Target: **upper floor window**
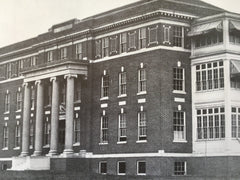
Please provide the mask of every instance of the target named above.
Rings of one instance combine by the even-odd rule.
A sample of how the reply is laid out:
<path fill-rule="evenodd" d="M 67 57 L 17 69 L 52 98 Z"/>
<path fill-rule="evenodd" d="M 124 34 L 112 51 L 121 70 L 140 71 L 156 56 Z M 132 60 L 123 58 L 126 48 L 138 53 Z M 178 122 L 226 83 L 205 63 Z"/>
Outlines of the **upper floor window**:
<path fill-rule="evenodd" d="M 173 46 L 182 47 L 183 47 L 183 27 L 179 26 L 173 26 Z"/>
<path fill-rule="evenodd" d="M 186 163 L 185 161 L 182 161 L 178 162 L 174 162 L 174 175 L 186 175 L 187 174 L 187 170 Z"/>
<path fill-rule="evenodd" d="M 136 32 L 135 31 L 133 32 L 129 32 L 128 35 L 129 42 L 128 43 L 128 48 L 129 50 L 134 49 L 136 49 Z"/>
<path fill-rule="evenodd" d="M 118 53 L 117 52 L 117 36 L 113 37 L 110 37 L 110 54 Z"/>
<path fill-rule="evenodd" d="M 120 36 L 120 53 L 127 52 L 127 33 L 121 33 Z"/>
<path fill-rule="evenodd" d="M 101 93 L 101 97 L 103 98 L 104 97 L 108 97 L 109 95 L 109 76 L 107 75 L 103 75 L 102 78 Z"/>
<path fill-rule="evenodd" d="M 126 142 L 127 140 L 127 130 L 126 117 L 126 113 L 120 113 L 119 116 L 119 131 L 118 129 L 119 133 L 119 136 L 118 141 L 121 142 Z"/>
<path fill-rule="evenodd" d="M 181 68 L 177 67 L 179 68 L 173 68 L 173 90 L 179 91 L 183 91 L 185 90 L 184 83 L 185 85 L 184 80 L 184 70 L 185 69 Z"/>
<path fill-rule="evenodd" d="M 79 79 L 75 79 L 74 84 L 75 82 L 74 94 L 75 92 L 74 97 L 75 102 L 80 102 L 81 100 L 81 80 Z"/>
<path fill-rule="evenodd" d="M 109 41 L 108 37 L 104 38 L 102 40 L 102 57 L 110 56 L 109 55 Z"/>
<path fill-rule="evenodd" d="M 18 75 L 18 62 L 16 61 L 17 62 L 12 62 L 10 66 L 11 68 L 11 73 L 9 74 L 10 76 L 9 77 L 11 78 L 19 76 Z"/>
<path fill-rule="evenodd" d="M 209 32 L 209 33 L 197 36 L 194 38 L 195 42 L 195 48 L 203 47 L 208 46 L 210 46 L 224 42 L 223 41 L 223 32 L 213 31 L 214 32 Z"/>
<path fill-rule="evenodd" d="M 139 94 L 141 92 L 146 92 L 146 69 L 144 68 L 142 68 L 138 70 L 138 90 Z"/>
<path fill-rule="evenodd" d="M 163 40 L 163 44 L 168 43 L 170 43 L 170 30 L 171 26 L 169 26 L 163 25 L 163 29 L 165 29 L 163 31 L 164 35 Z"/>
<path fill-rule="evenodd" d="M 139 31 L 139 49 L 145 48 L 146 46 L 146 28 L 140 28 Z"/>
<path fill-rule="evenodd" d="M 60 48 L 60 59 L 66 59 L 67 57 L 67 47 L 62 47 L 64 48 Z"/>
<path fill-rule="evenodd" d="M 5 103 L 4 108 L 5 112 L 9 112 L 10 110 L 10 94 L 8 90 L 7 91 L 5 94 Z"/>
<path fill-rule="evenodd" d="M 20 110 L 22 109 L 22 92 L 20 88 L 19 89 L 17 92 L 17 108 L 15 109 Z"/>
<path fill-rule="evenodd" d="M 82 43 L 78 43 L 77 45 L 76 43 L 76 59 L 81 59 L 79 60 L 83 59 L 83 54 L 82 47 Z"/>
<path fill-rule="evenodd" d="M 154 26 L 156 27 L 150 27 L 148 28 L 149 32 L 149 45 L 152 44 L 156 44 L 154 43 L 158 44 L 157 34 L 158 35 L 157 31 L 158 33 L 157 29 L 158 31 L 158 26 Z"/>
<path fill-rule="evenodd" d="M 48 51 L 47 54 L 47 62 L 49 62 L 53 61 L 53 51 Z"/>
<path fill-rule="evenodd" d="M 80 118 L 78 116 L 80 115 L 77 113 L 75 113 L 74 126 L 74 142 L 75 144 L 78 143 L 80 144 Z"/>
<path fill-rule="evenodd" d="M 146 141 L 147 139 L 147 127 L 146 112 L 144 111 L 140 111 L 142 112 L 138 112 L 138 140 L 141 141 Z"/>
<path fill-rule="evenodd" d="M 200 109 L 197 110 L 197 139 L 214 139 L 225 138 L 225 118 L 224 109 L 222 106 L 221 108 L 217 107 L 216 108 Z"/>
<path fill-rule="evenodd" d="M 122 72 L 120 73 L 119 74 L 119 96 L 124 95 L 126 95 L 126 82 L 127 84 L 126 79 L 126 72 Z"/>
<path fill-rule="evenodd" d="M 108 143 L 108 116 L 106 115 L 102 115 L 101 118 L 101 124 L 100 139 L 100 143 Z"/>
<path fill-rule="evenodd" d="M 35 66 L 38 58 L 38 56 L 34 56 L 30 57 L 30 66 Z"/>
<path fill-rule="evenodd" d="M 52 87 L 53 86 L 49 85 L 45 88 L 45 101 L 44 101 L 46 106 L 49 105 L 51 105 L 52 101 Z"/>
<path fill-rule="evenodd" d="M 6 75 L 7 79 L 10 79 L 12 74 L 12 72 L 11 63 L 8 63 L 6 69 Z"/>
<path fill-rule="evenodd" d="M 97 58 L 101 57 L 101 40 L 96 40 L 95 43 L 95 57 Z"/>
<path fill-rule="evenodd" d="M 15 147 L 20 147 L 21 137 L 21 127 L 18 123 L 15 128 Z"/>
<path fill-rule="evenodd" d="M 216 61 L 218 62 L 204 63 L 206 64 L 197 65 L 196 68 L 196 89 L 197 91 L 224 88 L 224 72 L 223 61 Z"/>
<path fill-rule="evenodd" d="M 181 111 L 175 111 L 173 114 L 173 121 L 174 137 L 174 141 L 181 141 L 186 140 L 185 133 L 186 135 L 185 119 L 185 113 Z"/>
<path fill-rule="evenodd" d="M 7 149 L 8 147 L 8 143 L 9 131 L 7 126 L 4 126 L 3 129 L 3 149 Z"/>

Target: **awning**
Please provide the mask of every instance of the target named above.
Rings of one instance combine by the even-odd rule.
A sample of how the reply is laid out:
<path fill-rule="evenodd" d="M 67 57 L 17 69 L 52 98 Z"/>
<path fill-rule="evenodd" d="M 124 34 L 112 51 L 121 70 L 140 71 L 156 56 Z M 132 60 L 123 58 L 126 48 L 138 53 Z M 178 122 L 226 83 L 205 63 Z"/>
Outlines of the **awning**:
<path fill-rule="evenodd" d="M 240 32 L 240 22 L 238 21 L 230 21 L 229 25 L 230 29 L 231 30 L 236 29 L 234 30 L 239 30 Z"/>
<path fill-rule="evenodd" d="M 231 77 L 234 77 L 232 78 L 236 77 L 240 77 L 240 61 L 236 60 L 231 60 L 230 69 Z"/>
<path fill-rule="evenodd" d="M 222 25 L 222 21 L 216 21 L 218 22 L 213 22 L 201 25 L 196 26 L 192 28 L 190 32 L 189 31 L 188 36 L 195 36 L 208 33 L 209 32 L 213 30 L 216 30 L 221 31 L 223 29 Z"/>

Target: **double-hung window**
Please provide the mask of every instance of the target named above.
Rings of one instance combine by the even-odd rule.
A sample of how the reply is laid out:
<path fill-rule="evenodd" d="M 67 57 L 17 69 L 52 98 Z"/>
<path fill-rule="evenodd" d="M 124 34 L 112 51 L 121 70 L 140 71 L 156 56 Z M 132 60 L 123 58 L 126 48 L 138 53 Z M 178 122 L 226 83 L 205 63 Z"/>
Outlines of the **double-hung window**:
<path fill-rule="evenodd" d="M 66 59 L 67 57 L 67 47 L 64 47 L 60 49 L 60 59 Z"/>
<path fill-rule="evenodd" d="M 117 41 L 118 37 L 116 36 L 114 37 L 110 37 L 110 55 L 113 54 L 117 53 Z"/>
<path fill-rule="evenodd" d="M 119 136 L 118 141 L 121 142 L 126 142 L 127 140 L 127 128 L 126 117 L 126 113 L 120 113 L 119 116 Z"/>
<path fill-rule="evenodd" d="M 16 110 L 18 111 L 22 109 L 22 92 L 20 88 L 19 87 L 19 91 L 18 89 L 16 96 L 17 94 L 17 102 L 16 106 L 17 106 Z"/>
<path fill-rule="evenodd" d="M 139 31 L 139 49 L 145 48 L 146 46 L 146 28 L 140 28 Z"/>
<path fill-rule="evenodd" d="M 43 140 L 44 146 L 49 146 L 50 144 L 50 123 L 48 117 L 46 117 L 44 124 L 44 139 Z"/>
<path fill-rule="evenodd" d="M 138 141 L 146 141 L 147 139 L 147 125 L 146 112 L 144 111 L 140 111 L 142 112 L 138 112 Z"/>
<path fill-rule="evenodd" d="M 10 79 L 12 74 L 12 70 L 11 63 L 8 63 L 7 66 L 6 71 L 6 75 L 7 79 Z"/>
<path fill-rule="evenodd" d="M 133 32 L 129 32 L 128 34 L 128 38 L 129 42 L 128 45 L 128 49 L 131 50 L 136 49 L 136 32 L 135 31 Z"/>
<path fill-rule="evenodd" d="M 127 51 L 127 33 L 121 33 L 120 36 L 120 53 L 128 52 Z"/>
<path fill-rule="evenodd" d="M 118 175 L 125 175 L 126 173 L 126 162 L 124 161 L 118 161 L 117 168 L 118 166 Z"/>
<path fill-rule="evenodd" d="M 75 113 L 74 126 L 74 144 L 80 144 L 80 118 L 77 116 L 79 116 L 78 113 Z"/>
<path fill-rule="evenodd" d="M 127 84 L 126 79 L 126 72 L 122 72 L 120 73 L 119 74 L 119 96 L 124 95 L 126 95 L 126 82 Z"/>
<path fill-rule="evenodd" d="M 8 147 L 8 141 L 9 133 L 8 128 L 9 127 L 5 126 L 3 128 L 3 149 L 7 149 Z"/>
<path fill-rule="evenodd" d="M 108 116 L 104 115 L 102 115 L 101 118 L 101 124 L 100 139 L 100 143 L 108 143 Z"/>
<path fill-rule="evenodd" d="M 21 127 L 18 123 L 15 128 L 15 147 L 20 147 L 21 135 Z"/>
<path fill-rule="evenodd" d="M 95 58 L 100 58 L 101 56 L 101 40 L 96 40 L 95 43 Z"/>
<path fill-rule="evenodd" d="M 103 75 L 102 78 L 101 93 L 101 97 L 104 98 L 109 96 L 109 76 L 107 75 Z"/>
<path fill-rule="evenodd" d="M 105 161 L 101 161 L 103 162 L 99 162 L 99 173 L 102 174 L 107 174 L 107 162 Z"/>
<path fill-rule="evenodd" d="M 182 175 L 186 175 L 187 173 L 187 165 L 186 167 L 187 163 L 185 161 L 182 161 L 178 162 L 174 162 L 174 175 L 178 175 L 176 176 Z"/>
<path fill-rule="evenodd" d="M 53 51 L 48 51 L 47 54 L 47 62 L 49 62 L 53 61 Z"/>
<path fill-rule="evenodd" d="M 182 141 L 186 140 L 185 134 L 186 134 L 185 116 L 185 113 L 181 111 L 175 111 L 173 114 L 173 121 L 174 137 L 174 141 Z"/>
<path fill-rule="evenodd" d="M 104 38 L 102 40 L 102 57 L 110 56 L 109 55 L 109 41 L 108 37 Z"/>
<path fill-rule="evenodd" d="M 4 107 L 5 113 L 10 111 L 10 94 L 8 90 L 5 94 L 5 102 Z"/>
<path fill-rule="evenodd" d="M 183 31 L 184 33 L 183 28 L 184 27 L 178 26 L 173 26 L 173 46 L 182 47 L 183 47 L 184 38 Z"/>
<path fill-rule="evenodd" d="M 83 58 L 83 52 L 82 47 L 82 43 L 78 43 L 77 45 L 76 43 L 76 59 L 82 60 Z"/>
<path fill-rule="evenodd" d="M 138 93 L 145 92 L 146 92 L 146 69 L 144 68 L 142 68 L 138 70 Z"/>
<path fill-rule="evenodd" d="M 173 68 L 173 90 L 176 91 L 185 91 L 185 87 L 184 78 L 185 78 L 184 73 L 184 69 L 182 68 Z"/>

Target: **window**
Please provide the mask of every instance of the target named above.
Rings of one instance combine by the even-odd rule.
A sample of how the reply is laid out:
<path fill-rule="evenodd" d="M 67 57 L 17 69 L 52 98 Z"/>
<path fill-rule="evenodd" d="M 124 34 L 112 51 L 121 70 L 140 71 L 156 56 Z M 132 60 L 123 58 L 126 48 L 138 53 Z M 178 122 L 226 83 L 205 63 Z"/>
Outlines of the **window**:
<path fill-rule="evenodd" d="M 38 56 L 34 56 L 30 57 L 30 66 L 35 66 L 36 64 L 36 62 L 38 58 Z"/>
<path fill-rule="evenodd" d="M 10 110 L 10 94 L 8 90 L 5 95 L 5 102 L 4 109 L 5 107 L 5 112 L 9 112 Z"/>
<path fill-rule="evenodd" d="M 17 93 L 17 111 L 22 109 L 22 93 L 20 88 Z"/>
<path fill-rule="evenodd" d="M 126 173 L 126 162 L 124 161 L 119 161 L 117 166 L 118 168 L 118 175 L 125 175 Z"/>
<path fill-rule="evenodd" d="M 236 107 L 232 107 L 232 113 L 231 117 L 232 121 L 232 138 L 239 138 L 240 136 L 240 108 Z"/>
<path fill-rule="evenodd" d="M 136 32 L 130 32 L 132 33 L 128 33 L 129 42 L 128 47 L 129 51 L 131 49 L 136 49 L 136 41 L 135 43 L 136 39 Z"/>
<path fill-rule="evenodd" d="M 239 31 L 230 30 L 229 35 L 230 42 L 234 44 L 239 44 L 240 42 L 240 38 Z"/>
<path fill-rule="evenodd" d="M 82 60 L 83 58 L 82 45 L 82 43 L 78 43 L 77 45 L 76 43 L 76 59 Z"/>
<path fill-rule="evenodd" d="M 141 141 L 146 141 L 147 139 L 147 132 L 146 117 L 146 112 L 142 111 L 143 112 L 139 112 L 138 115 L 138 140 Z"/>
<path fill-rule="evenodd" d="M 10 74 L 11 78 L 13 78 L 18 76 L 18 62 L 12 62 L 11 65 L 11 76 Z"/>
<path fill-rule="evenodd" d="M 99 41 L 95 41 L 95 55 L 96 53 L 95 57 L 97 58 L 101 57 L 101 40 L 97 40 Z"/>
<path fill-rule="evenodd" d="M 104 115 L 102 116 L 101 117 L 101 126 L 100 139 L 100 143 L 108 143 L 108 116 Z"/>
<path fill-rule="evenodd" d="M 110 54 L 118 53 L 117 52 L 117 36 L 113 37 L 111 37 L 110 40 Z"/>
<path fill-rule="evenodd" d="M 102 57 L 104 57 L 109 56 L 109 39 L 107 38 L 103 38 L 102 41 Z"/>
<path fill-rule="evenodd" d="M 47 54 L 47 62 L 49 62 L 53 61 L 53 51 L 48 51 Z"/>
<path fill-rule="evenodd" d="M 21 128 L 19 124 L 17 126 L 16 124 L 15 131 L 15 147 L 20 147 L 20 143 L 21 139 L 20 141 L 21 135 Z"/>
<path fill-rule="evenodd" d="M 79 116 L 78 113 L 75 113 L 74 126 L 74 142 L 75 144 L 78 143 L 80 144 L 80 118 L 77 116 Z"/>
<path fill-rule="evenodd" d="M 64 82 L 62 85 L 61 83 L 60 97 L 60 102 L 61 104 L 65 104 L 66 100 L 66 85 Z"/>
<path fill-rule="evenodd" d="M 144 161 L 138 161 L 137 164 L 137 175 L 146 175 L 146 162 Z"/>
<path fill-rule="evenodd" d="M 186 175 L 187 174 L 186 163 L 187 162 L 174 162 L 174 175 Z"/>
<path fill-rule="evenodd" d="M 50 123 L 48 117 L 46 117 L 46 119 L 44 123 L 44 133 L 43 137 L 44 135 L 43 140 L 44 146 L 49 146 L 50 142 Z"/>
<path fill-rule="evenodd" d="M 3 149 L 7 149 L 8 147 L 8 139 L 9 133 L 8 135 L 9 131 L 8 133 L 8 127 L 6 126 L 4 126 L 3 131 Z"/>
<path fill-rule="evenodd" d="M 173 113 L 173 121 L 174 137 L 174 141 L 179 141 L 186 140 L 185 135 L 185 113 L 180 111 L 177 111 Z"/>
<path fill-rule="evenodd" d="M 218 61 L 216 62 L 209 63 L 198 65 L 196 67 L 196 90 L 199 91 L 215 89 L 219 89 L 224 88 L 224 72 L 223 61 Z"/>
<path fill-rule="evenodd" d="M 120 73 L 119 74 L 119 95 L 121 96 L 122 95 L 126 95 L 126 72 L 122 72 Z"/>
<path fill-rule="evenodd" d="M 75 93 L 74 98 L 75 102 L 80 102 L 81 100 L 81 80 L 79 79 L 77 79 L 73 82 L 75 83 L 75 87 L 74 91 Z"/>
<path fill-rule="evenodd" d="M 183 91 L 185 90 L 184 83 L 184 69 L 182 68 L 173 68 L 173 90 L 179 91 Z"/>
<path fill-rule="evenodd" d="M 34 142 L 34 124 L 32 118 L 30 121 L 30 127 L 29 138 L 30 136 L 29 140 L 29 144 L 30 148 L 33 148 Z"/>
<path fill-rule="evenodd" d="M 102 78 L 102 86 L 101 90 L 102 88 L 101 92 L 101 96 L 102 98 L 110 96 L 109 95 L 109 76 L 108 75 L 104 75 Z"/>
<path fill-rule="evenodd" d="M 35 105 L 35 90 L 33 86 L 31 86 L 31 109 L 34 109 Z"/>
<path fill-rule="evenodd" d="M 142 68 L 138 70 L 138 90 L 139 94 L 141 92 L 146 92 L 146 72 L 145 68 Z"/>
<path fill-rule="evenodd" d="M 158 43 L 157 36 L 157 32 L 158 26 L 156 26 L 154 27 L 148 28 L 149 32 L 149 45 L 152 44 L 156 43 L 157 45 Z"/>
<path fill-rule="evenodd" d="M 123 113 L 119 114 L 119 136 L 118 141 L 121 142 L 126 142 L 127 140 L 127 134 L 126 119 L 126 113 Z"/>
<path fill-rule="evenodd" d="M 60 59 L 66 59 L 67 57 L 67 47 L 64 47 L 60 49 Z"/>
<path fill-rule="evenodd" d="M 168 43 L 170 43 L 170 28 L 172 27 L 163 25 L 164 31 L 164 35 L 163 44 Z"/>
<path fill-rule="evenodd" d="M 205 139 L 216 139 L 225 138 L 225 119 L 224 108 L 222 107 L 215 107 L 217 108 L 199 109 L 197 111 L 197 138 L 198 140 Z"/>
<path fill-rule="evenodd" d="M 145 48 L 146 46 L 146 28 L 143 28 L 139 29 L 139 49 Z"/>
<path fill-rule="evenodd" d="M 223 32 L 214 31 L 206 34 L 205 34 L 197 36 L 196 36 L 194 40 L 195 40 L 195 48 L 204 47 L 211 46 L 222 43 L 223 41 Z M 231 40 L 231 35 L 230 38 Z"/>
<path fill-rule="evenodd" d="M 11 63 L 8 63 L 7 66 L 6 71 L 6 75 L 7 79 L 10 79 L 11 77 L 12 72 L 10 71 L 12 71 L 11 67 Z"/>
<path fill-rule="evenodd" d="M 120 34 L 120 53 L 121 53 L 127 52 L 127 33 L 124 33 Z"/>
<path fill-rule="evenodd" d="M 99 162 L 99 173 L 102 174 L 107 174 L 107 162 Z"/>
<path fill-rule="evenodd" d="M 45 91 L 46 95 L 45 93 L 46 97 L 45 95 L 46 99 L 45 104 L 46 106 L 51 105 L 52 101 L 52 87 L 53 86 L 49 85 L 45 88 Z"/>
<path fill-rule="evenodd" d="M 183 47 L 183 27 L 177 26 L 173 26 L 173 46 L 182 47 Z"/>

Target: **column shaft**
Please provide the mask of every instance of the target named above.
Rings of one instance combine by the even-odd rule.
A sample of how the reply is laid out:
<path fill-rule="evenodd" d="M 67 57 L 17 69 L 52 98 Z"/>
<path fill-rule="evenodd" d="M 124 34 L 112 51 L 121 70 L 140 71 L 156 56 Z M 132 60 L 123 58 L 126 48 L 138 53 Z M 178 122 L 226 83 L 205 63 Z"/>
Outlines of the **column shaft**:
<path fill-rule="evenodd" d="M 77 77 L 75 76 L 70 75 L 66 76 L 67 80 L 67 84 L 66 101 L 66 119 L 65 136 L 65 145 L 64 154 L 72 154 L 73 152 L 73 126 L 74 110 L 73 112 L 74 106 L 74 77 Z"/>
<path fill-rule="evenodd" d="M 31 104 L 30 102 L 31 98 L 30 100 L 31 95 L 30 94 L 31 92 L 30 87 L 28 83 L 27 83 L 25 84 L 24 85 L 24 98 L 23 115 L 23 124 L 22 141 L 22 149 L 21 156 L 28 156 L 29 154 L 29 131 L 30 113 Z"/>
<path fill-rule="evenodd" d="M 57 78 L 52 78 L 50 79 L 52 82 L 52 97 L 51 114 L 51 139 L 49 155 L 56 155 L 58 152 L 58 143 L 59 119 L 59 80 L 58 82 Z"/>
<path fill-rule="evenodd" d="M 43 81 L 36 81 L 37 87 L 37 98 L 36 115 L 36 120 L 35 137 L 35 147 L 34 156 L 40 156 L 42 154 L 43 138 L 43 117 L 44 99 L 44 86 L 42 82 Z"/>

